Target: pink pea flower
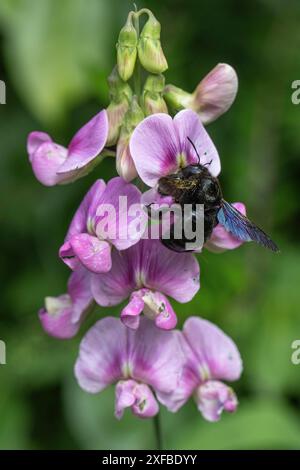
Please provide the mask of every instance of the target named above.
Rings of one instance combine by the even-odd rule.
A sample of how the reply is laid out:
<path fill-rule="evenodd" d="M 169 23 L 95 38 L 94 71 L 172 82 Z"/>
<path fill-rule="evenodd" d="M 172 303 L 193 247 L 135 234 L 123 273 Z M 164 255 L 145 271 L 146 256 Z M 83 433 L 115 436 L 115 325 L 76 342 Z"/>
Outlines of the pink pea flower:
<path fill-rule="evenodd" d="M 164 97 L 171 107 L 178 110 L 184 108 L 188 108 L 196 111 L 202 123 L 207 124 L 215 120 L 229 109 L 235 99 L 238 89 L 238 78 L 234 69 L 229 64 L 219 63 L 202 79 L 193 93 L 191 94 L 171 84 L 166 86 L 164 92 Z"/>
<path fill-rule="evenodd" d="M 127 209 L 132 205 L 140 206 L 141 193 L 136 186 L 126 182 L 121 177 L 115 177 L 106 184 L 103 180 L 97 180 L 87 193 L 75 214 L 72 220 L 64 242 L 59 251 L 59 255 L 70 268 L 74 269 L 81 264 L 89 270 L 95 273 L 106 272 L 111 269 L 111 249 L 113 245 L 119 250 L 123 250 L 138 242 L 142 234 L 138 231 L 134 230 L 129 230 L 131 222 L 135 219 L 135 214 L 130 215 Z M 142 210 L 139 212 L 146 216 Z M 124 198 L 122 203 L 120 197 Z"/>
<path fill-rule="evenodd" d="M 163 246 L 159 240 L 143 239 L 127 250 L 120 252 L 115 249 L 112 253 L 112 268 L 108 273 L 92 274 L 91 285 L 92 293 L 97 303 L 102 306 L 108 306 L 117 305 L 129 297 L 129 302 L 123 309 L 121 313 L 121 320 L 128 327 L 136 330 L 139 326 L 141 312 L 154 321 L 157 327 L 164 329 L 171 329 L 175 327 L 177 322 L 177 317 L 167 297 L 167 295 L 182 303 L 189 302 L 200 288 L 199 274 L 200 269 L 195 256 L 189 253 L 178 253 L 172 252 Z"/>
<path fill-rule="evenodd" d="M 89 273 L 83 268 L 79 268 L 71 274 L 68 284 L 68 293 L 55 297 L 46 297 L 45 302 L 45 308 L 40 309 L 39 313 L 39 317 L 44 330 L 51 336 L 61 339 L 67 339 L 76 335 L 83 321 L 90 310 L 94 303 L 90 288 Z"/>
<path fill-rule="evenodd" d="M 152 203 L 163 204 L 172 204 L 172 198 L 160 195 L 157 190 L 157 184 L 160 178 L 177 172 L 181 168 L 189 165 L 198 163 L 198 158 L 188 138 L 194 143 L 200 156 L 201 165 L 209 164 L 209 170 L 213 177 L 217 177 L 221 169 L 220 157 L 211 139 L 196 113 L 191 110 L 183 110 L 176 114 L 174 119 L 165 114 L 157 114 L 149 116 L 140 123 L 133 132 L 130 143 L 130 151 L 140 178 L 151 188 L 142 195 L 142 201 L 146 206 Z M 243 242 L 235 238 L 219 224 L 213 231 L 211 239 L 205 246 L 212 251 L 222 251 L 240 246 Z M 241 203 L 236 203 L 235 207 L 245 214 L 245 206 Z"/>
<path fill-rule="evenodd" d="M 157 399 L 160 393 L 167 397 L 176 387 L 180 372 L 183 358 L 181 348 L 176 333 L 159 330 L 153 323 L 146 318 L 141 319 L 139 331 L 134 331 L 125 327 L 120 320 L 112 317 L 106 317 L 95 324 L 87 333 L 81 342 L 79 356 L 75 365 L 75 375 L 81 388 L 90 393 L 99 393 L 111 384 L 116 384 L 115 395 L 115 416 L 120 420 L 126 408 L 131 408 L 133 414 L 141 418 L 150 418 L 157 414 L 159 410 Z"/>
<path fill-rule="evenodd" d="M 49 186 L 71 182 L 89 172 L 97 162 L 97 158 L 103 149 L 107 139 L 109 128 L 107 114 L 105 109 L 96 115 L 75 134 L 67 148 L 55 143 L 49 135 L 43 132 L 34 131 L 30 133 L 28 137 L 27 148 L 31 165 L 36 178 L 44 185 Z"/>
<path fill-rule="evenodd" d="M 185 358 L 182 375 L 177 387 L 172 395 L 160 396 L 161 402 L 169 408 L 169 410 L 175 412 L 193 395 L 197 405 L 198 409 L 206 420 L 211 421 L 218 421 L 223 410 L 230 412 L 236 411 L 238 403 L 237 398 L 233 390 L 221 381 L 223 380 L 232 381 L 239 379 L 242 371 L 242 362 L 238 349 L 231 339 L 226 335 L 216 326 L 210 322 L 197 317 L 191 317 L 184 323 L 183 332 L 178 334 L 180 339 Z"/>

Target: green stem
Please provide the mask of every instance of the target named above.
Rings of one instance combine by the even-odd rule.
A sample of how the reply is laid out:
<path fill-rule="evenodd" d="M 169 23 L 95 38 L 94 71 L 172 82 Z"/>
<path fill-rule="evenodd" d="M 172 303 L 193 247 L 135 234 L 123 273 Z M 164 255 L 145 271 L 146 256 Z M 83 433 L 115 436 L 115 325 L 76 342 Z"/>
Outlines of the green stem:
<path fill-rule="evenodd" d="M 160 415 L 158 412 L 157 415 L 155 415 L 153 419 L 155 436 L 156 442 L 156 450 L 161 450 L 163 449 L 162 440 L 162 435 Z"/>

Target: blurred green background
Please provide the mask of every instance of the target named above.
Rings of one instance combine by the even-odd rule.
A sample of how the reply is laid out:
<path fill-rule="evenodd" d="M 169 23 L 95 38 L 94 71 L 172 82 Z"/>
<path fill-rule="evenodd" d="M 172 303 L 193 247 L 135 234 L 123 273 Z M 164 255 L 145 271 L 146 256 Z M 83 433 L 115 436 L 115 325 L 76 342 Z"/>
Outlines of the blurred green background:
<path fill-rule="evenodd" d="M 217 255 L 206 252 L 200 256 L 202 288 L 192 303 L 176 306 L 180 323 L 190 314 L 203 316 L 215 322 L 234 338 L 243 356 L 245 374 L 235 386 L 241 404 L 235 416 L 224 415 L 220 423 L 210 424 L 203 421 L 192 401 L 176 414 L 162 411 L 163 433 L 166 448 L 231 449 L 300 448 L 300 367 L 291 363 L 291 341 L 300 338 L 299 284 L 300 280 L 299 222 L 300 134 L 300 107 L 291 103 L 291 83 L 300 77 L 300 5 L 298 0 L 253 0 L 249 2 L 214 0 L 145 0 L 137 5 L 151 8 L 162 24 L 162 39 L 169 65 L 167 81 L 191 91 L 208 71 L 219 62 L 228 62 L 236 68 L 240 81 L 239 93 L 230 111 L 208 127 L 220 153 L 223 166 L 221 180 L 228 201 L 244 201 L 252 218 L 270 232 L 282 250 L 278 256 L 250 243 L 235 251 Z M 115 172 L 111 161 L 106 161 L 87 177 L 69 186 L 45 188 L 34 179 L 26 154 L 26 137 L 30 131 L 38 129 L 47 131 L 63 144 L 67 144 L 74 132 L 102 107 L 107 106 L 106 77 L 114 66 L 116 38 L 133 3 L 121 0 L 0 0 L 0 78 L 7 84 L 7 105 L 0 105 L 0 142 L 1 292 L 0 337 L 7 345 L 7 365 L 0 365 L 0 449 L 130 449 L 155 447 L 151 421 L 139 421 L 128 412 L 120 424 L 113 416 L 113 388 L 97 396 L 87 395 L 77 386 L 72 373 L 80 339 L 88 325 L 71 341 L 63 342 L 47 337 L 41 328 L 36 314 L 46 295 L 57 295 L 64 292 L 69 271 L 56 257 L 73 212 L 96 177 L 110 178 Z M 119 309 L 99 309 L 89 323 L 108 313 L 118 314 Z"/>

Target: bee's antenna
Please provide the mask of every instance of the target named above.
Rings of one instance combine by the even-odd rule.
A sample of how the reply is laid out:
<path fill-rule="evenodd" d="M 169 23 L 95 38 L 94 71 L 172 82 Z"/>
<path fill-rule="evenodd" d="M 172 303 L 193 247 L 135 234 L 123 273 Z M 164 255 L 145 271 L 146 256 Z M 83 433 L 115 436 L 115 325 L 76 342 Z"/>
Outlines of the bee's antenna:
<path fill-rule="evenodd" d="M 188 140 L 192 146 L 198 158 L 198 161 L 199 165 L 201 164 L 200 161 L 200 156 L 197 150 L 195 145 L 192 140 L 188 137 L 187 138 Z"/>

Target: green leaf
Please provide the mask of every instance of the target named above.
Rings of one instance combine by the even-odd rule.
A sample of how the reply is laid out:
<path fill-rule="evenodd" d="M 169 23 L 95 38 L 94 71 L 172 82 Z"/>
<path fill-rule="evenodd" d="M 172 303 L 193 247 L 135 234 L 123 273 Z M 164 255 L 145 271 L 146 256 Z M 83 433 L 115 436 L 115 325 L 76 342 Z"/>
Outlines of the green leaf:
<path fill-rule="evenodd" d="M 52 122 L 63 117 L 67 110 L 90 95 L 95 73 L 101 78 L 101 73 L 109 68 L 110 39 L 112 20 L 111 10 L 105 0 L 63 0 L 44 0 L 38 2 L 34 0 L 21 0 L 14 2 L 4 0 L 0 5 L 0 20 L 3 24 L 5 35 L 5 54 L 11 76 L 18 91 L 28 106 L 38 118 Z"/>

